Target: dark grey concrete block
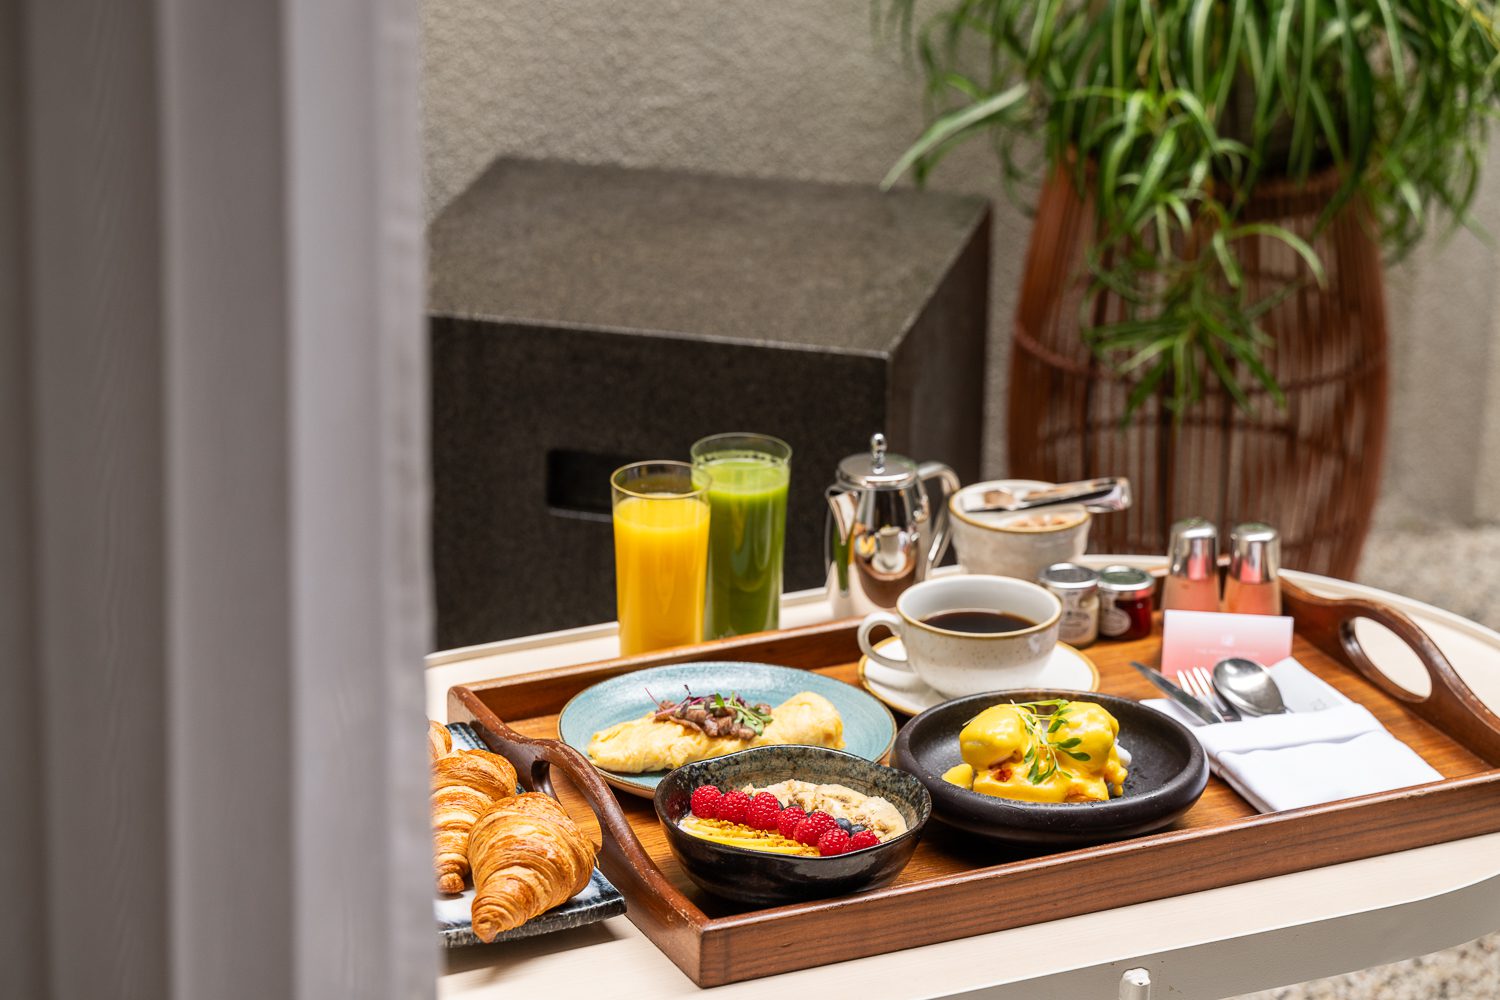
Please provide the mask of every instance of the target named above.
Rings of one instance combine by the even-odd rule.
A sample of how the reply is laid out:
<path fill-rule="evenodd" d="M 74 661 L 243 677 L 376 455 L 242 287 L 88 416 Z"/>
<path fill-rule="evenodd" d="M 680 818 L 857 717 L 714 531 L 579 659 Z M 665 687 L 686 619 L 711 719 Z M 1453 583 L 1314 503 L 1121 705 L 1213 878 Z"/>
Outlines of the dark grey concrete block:
<path fill-rule="evenodd" d="M 720 431 L 759 431 L 785 438 L 795 449 L 787 531 L 786 587 L 789 591 L 822 583 L 823 492 L 841 456 L 864 448 L 872 431 L 885 430 L 894 451 L 948 462 L 968 481 L 979 473 L 989 262 L 989 206 L 984 199 L 904 191 L 501 159 L 443 212 L 429 230 L 433 414 L 434 542 L 440 648 L 611 619 L 614 607 L 608 473 L 619 464 L 647 458 L 685 458 L 695 438 Z"/>

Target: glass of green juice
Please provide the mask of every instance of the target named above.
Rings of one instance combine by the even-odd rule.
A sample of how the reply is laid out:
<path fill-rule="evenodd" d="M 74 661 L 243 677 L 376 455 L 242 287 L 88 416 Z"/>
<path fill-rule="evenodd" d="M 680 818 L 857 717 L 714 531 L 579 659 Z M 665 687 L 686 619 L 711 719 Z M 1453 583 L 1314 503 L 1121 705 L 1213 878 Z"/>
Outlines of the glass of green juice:
<path fill-rule="evenodd" d="M 692 464 L 709 475 L 708 497 L 710 508 L 708 558 L 704 626 L 704 639 L 721 638 L 778 628 L 782 589 L 784 540 L 791 448 L 785 441 L 767 435 L 750 433 L 728 433 L 709 436 L 696 442 L 691 449 Z"/>

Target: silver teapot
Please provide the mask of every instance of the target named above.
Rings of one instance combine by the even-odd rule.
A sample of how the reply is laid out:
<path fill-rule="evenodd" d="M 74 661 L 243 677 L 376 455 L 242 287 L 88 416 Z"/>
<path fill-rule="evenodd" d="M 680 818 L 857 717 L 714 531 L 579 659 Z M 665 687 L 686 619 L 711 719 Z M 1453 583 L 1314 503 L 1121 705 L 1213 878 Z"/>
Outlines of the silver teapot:
<path fill-rule="evenodd" d="M 935 462 L 917 463 L 903 456 L 887 453 L 884 434 L 873 434 L 869 453 L 850 455 L 839 463 L 836 483 L 826 490 L 829 512 L 825 533 L 829 594 L 836 614 L 866 614 L 878 608 L 892 609 L 901 593 L 911 585 L 924 579 L 945 553 L 950 540 L 946 501 L 960 487 L 958 476 L 949 466 Z M 922 484 L 935 479 L 941 482 L 943 494 L 934 506 Z"/>

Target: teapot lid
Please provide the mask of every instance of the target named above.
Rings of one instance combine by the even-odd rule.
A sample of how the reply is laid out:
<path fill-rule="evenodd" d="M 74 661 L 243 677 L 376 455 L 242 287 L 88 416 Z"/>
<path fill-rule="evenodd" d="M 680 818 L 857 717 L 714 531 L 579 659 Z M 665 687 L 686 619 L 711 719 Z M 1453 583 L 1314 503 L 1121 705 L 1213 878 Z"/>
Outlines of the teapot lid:
<path fill-rule="evenodd" d="M 912 486 L 918 481 L 918 466 L 913 460 L 897 454 L 888 454 L 885 436 L 878 432 L 871 436 L 870 452 L 851 455 L 841 460 L 838 467 L 838 475 L 841 483 L 855 488 L 870 489 L 897 489 Z"/>

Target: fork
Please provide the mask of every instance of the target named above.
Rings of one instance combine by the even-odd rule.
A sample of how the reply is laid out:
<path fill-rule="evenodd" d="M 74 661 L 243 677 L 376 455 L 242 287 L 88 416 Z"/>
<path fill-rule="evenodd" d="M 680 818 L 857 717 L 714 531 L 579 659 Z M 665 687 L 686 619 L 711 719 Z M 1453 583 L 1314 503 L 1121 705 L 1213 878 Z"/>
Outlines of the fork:
<path fill-rule="evenodd" d="M 1178 679 L 1182 687 L 1212 709 L 1220 717 L 1221 721 L 1238 721 L 1240 716 L 1233 708 L 1228 706 L 1218 695 L 1214 687 L 1211 672 L 1200 665 L 1179 670 Z"/>

